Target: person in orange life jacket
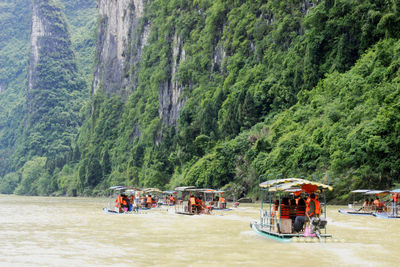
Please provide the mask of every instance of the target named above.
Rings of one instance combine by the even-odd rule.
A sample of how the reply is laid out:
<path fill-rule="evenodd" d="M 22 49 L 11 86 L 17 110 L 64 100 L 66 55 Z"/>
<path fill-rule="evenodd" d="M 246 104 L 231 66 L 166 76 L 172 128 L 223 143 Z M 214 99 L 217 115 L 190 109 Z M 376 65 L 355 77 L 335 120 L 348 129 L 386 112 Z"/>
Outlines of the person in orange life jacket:
<path fill-rule="evenodd" d="M 170 195 L 169 200 L 169 205 L 175 205 L 175 199 L 173 195 Z"/>
<path fill-rule="evenodd" d="M 119 212 L 122 212 L 122 208 L 121 206 L 123 199 L 122 194 L 120 194 L 116 199 L 115 203 L 116 201 L 115 207 L 118 208 Z"/>
<path fill-rule="evenodd" d="M 225 209 L 226 207 L 226 201 L 222 194 L 221 193 L 221 197 L 219 199 L 219 206 L 221 209 Z"/>
<path fill-rule="evenodd" d="M 393 215 L 397 215 L 398 211 L 398 208 L 397 203 L 399 200 L 399 193 L 395 192 L 397 193 L 393 193 L 392 196 L 392 213 Z"/>
<path fill-rule="evenodd" d="M 294 231 L 296 232 L 300 232 L 303 228 L 304 224 L 306 220 L 305 214 L 306 208 L 306 201 L 302 198 L 301 197 L 298 201 L 298 203 L 296 211 L 296 216 L 294 224 Z"/>
<path fill-rule="evenodd" d="M 290 219 L 290 214 L 289 203 L 289 199 L 287 197 L 283 197 L 285 198 L 282 198 L 282 201 L 280 209 L 280 215 L 281 219 Z"/>
<path fill-rule="evenodd" d="M 119 202 L 120 212 L 123 211 L 123 212 L 128 211 L 129 205 L 129 200 L 127 196 L 125 194 L 121 194 L 119 198 Z"/>
<path fill-rule="evenodd" d="M 152 204 L 152 200 L 153 202 L 151 195 L 147 195 L 146 200 L 146 202 L 147 208 L 151 208 Z"/>
<path fill-rule="evenodd" d="M 307 217 L 311 218 L 312 217 L 319 217 L 320 215 L 320 204 L 318 200 L 316 195 L 313 193 L 311 193 L 309 197 L 309 199 L 307 199 L 306 213 Z"/>
<path fill-rule="evenodd" d="M 378 197 L 375 197 L 377 198 L 373 201 L 373 205 L 375 209 L 376 210 L 381 210 L 381 202 L 380 202 Z"/>
<path fill-rule="evenodd" d="M 295 222 L 294 225 L 294 230 L 297 232 L 301 231 L 303 227 L 305 222 L 309 220 L 313 217 L 318 217 L 320 214 L 320 204 L 316 197 L 314 193 L 311 193 L 305 203 L 306 208 L 305 211 L 305 216 L 300 215 L 302 212 L 300 208 L 299 210 L 299 216 L 296 216 Z"/>
<path fill-rule="evenodd" d="M 196 212 L 196 202 L 195 197 L 191 195 L 189 198 L 188 204 L 189 210 L 189 212 L 193 213 Z"/>
<path fill-rule="evenodd" d="M 197 204 L 195 204 L 197 212 L 198 213 L 200 213 L 202 211 L 203 207 L 202 199 L 197 197 L 195 197 L 195 203 Z"/>

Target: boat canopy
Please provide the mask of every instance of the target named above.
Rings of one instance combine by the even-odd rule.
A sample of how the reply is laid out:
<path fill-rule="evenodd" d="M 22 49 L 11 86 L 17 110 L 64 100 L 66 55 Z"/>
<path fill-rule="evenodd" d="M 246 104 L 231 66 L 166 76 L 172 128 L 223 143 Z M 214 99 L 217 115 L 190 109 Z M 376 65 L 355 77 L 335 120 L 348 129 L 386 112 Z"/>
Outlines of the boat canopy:
<path fill-rule="evenodd" d="M 354 190 L 350 192 L 352 193 L 366 193 L 372 190 L 368 189 L 357 189 L 359 190 Z"/>
<path fill-rule="evenodd" d="M 161 194 L 164 192 L 157 188 L 147 188 L 142 191 L 145 193 L 157 193 Z"/>
<path fill-rule="evenodd" d="M 389 191 L 392 193 L 400 193 L 400 189 L 395 189 L 393 190 Z"/>
<path fill-rule="evenodd" d="M 163 191 L 164 194 L 176 194 L 176 191 Z"/>
<path fill-rule="evenodd" d="M 193 186 L 183 186 L 181 187 L 177 187 L 176 186 L 175 191 L 188 191 L 192 189 L 194 189 L 197 187 Z"/>
<path fill-rule="evenodd" d="M 129 190 L 142 191 L 142 189 L 136 187 L 122 186 L 111 186 L 113 187 L 109 187 L 109 189 L 116 190 L 116 191 L 125 190 Z"/>
<path fill-rule="evenodd" d="M 322 190 L 327 190 L 332 191 L 333 189 L 331 186 L 316 182 L 298 178 L 287 178 L 285 179 L 277 179 L 264 182 L 259 185 L 261 188 L 265 188 L 269 190 L 275 192 L 279 191 L 292 192 L 300 191 L 301 190 L 306 192 L 309 193 L 319 190 L 324 191 Z"/>

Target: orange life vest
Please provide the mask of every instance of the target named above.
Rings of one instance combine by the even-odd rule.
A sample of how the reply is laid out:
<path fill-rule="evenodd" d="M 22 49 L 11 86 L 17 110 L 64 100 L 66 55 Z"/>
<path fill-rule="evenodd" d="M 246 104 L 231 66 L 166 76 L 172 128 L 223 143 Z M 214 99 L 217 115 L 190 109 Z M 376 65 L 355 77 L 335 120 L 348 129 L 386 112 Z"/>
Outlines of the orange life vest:
<path fill-rule="evenodd" d="M 194 197 L 190 197 L 190 204 L 192 205 L 196 205 L 196 202 Z"/>
<path fill-rule="evenodd" d="M 315 199 L 314 201 L 315 205 L 315 214 L 318 216 L 320 216 L 321 212 L 321 208 L 320 203 L 318 200 L 319 199 Z"/>
<path fill-rule="evenodd" d="M 306 208 L 306 212 L 308 215 L 310 217 L 316 214 L 317 206 L 316 202 L 318 202 L 314 199 L 308 198 L 306 202 L 307 204 Z M 314 212 L 310 214 L 309 211 L 310 213 L 311 207 L 310 209 L 311 201 L 314 202 L 315 206 Z"/>
<path fill-rule="evenodd" d="M 152 202 L 152 198 L 151 197 L 147 197 L 147 199 L 146 203 L 151 204 Z"/>
<path fill-rule="evenodd" d="M 281 204 L 281 206 L 280 215 L 281 219 L 289 219 L 290 217 L 290 210 L 288 205 Z"/>
<path fill-rule="evenodd" d="M 392 198 L 394 202 L 398 202 L 399 198 L 399 192 L 398 194 L 397 192 L 393 194 L 392 197 Z"/>
<path fill-rule="evenodd" d="M 116 202 L 115 207 L 119 207 L 122 203 L 123 199 L 122 196 L 118 196 L 115 202 Z"/>
<path fill-rule="evenodd" d="M 170 198 L 170 202 L 173 203 L 175 203 L 175 199 L 172 195 Z"/>
<path fill-rule="evenodd" d="M 219 202 L 224 203 L 225 203 L 225 198 L 224 197 L 220 197 Z"/>

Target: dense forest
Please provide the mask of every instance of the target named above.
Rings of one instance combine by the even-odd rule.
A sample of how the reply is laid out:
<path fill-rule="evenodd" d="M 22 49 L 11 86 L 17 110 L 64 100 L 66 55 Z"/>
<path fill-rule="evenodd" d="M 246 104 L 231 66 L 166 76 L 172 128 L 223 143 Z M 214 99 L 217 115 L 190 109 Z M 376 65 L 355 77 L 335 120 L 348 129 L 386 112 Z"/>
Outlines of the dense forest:
<path fill-rule="evenodd" d="M 65 46 L 59 48 L 55 54 L 48 53 L 40 59 L 44 70 L 37 87 L 39 105 L 35 109 L 27 94 L 27 77 L 29 62 L 29 38 L 32 8 L 30 1 L 19 0 L 12 2 L 1 0 L 0 33 L 0 178 L 0 192 L 36 195 L 100 195 L 111 185 L 129 185 L 169 189 L 183 185 L 227 189 L 236 197 L 248 196 L 256 198 L 258 181 L 280 177 L 301 177 L 332 184 L 335 190 L 330 197 L 339 201 L 347 199 L 350 189 L 363 188 L 385 189 L 397 186 L 400 178 L 400 0 L 388 0 L 255 1 L 223 0 L 143 0 L 143 15 L 134 20 L 137 24 L 130 36 L 122 75 L 130 81 L 122 88 L 109 90 L 106 78 L 95 88 L 92 82 L 94 66 L 101 64 L 101 51 L 97 48 L 104 38 L 101 32 L 107 20 L 98 15 L 95 1 L 75 1 L 35 0 L 52 7 L 47 15 L 65 22 Z M 166 84 L 172 84 L 182 92 L 178 98 L 179 114 L 177 118 L 165 116 L 162 91 Z M 73 66 L 70 72 L 59 71 L 60 66 Z M 147 36 L 146 43 L 136 36 Z"/>

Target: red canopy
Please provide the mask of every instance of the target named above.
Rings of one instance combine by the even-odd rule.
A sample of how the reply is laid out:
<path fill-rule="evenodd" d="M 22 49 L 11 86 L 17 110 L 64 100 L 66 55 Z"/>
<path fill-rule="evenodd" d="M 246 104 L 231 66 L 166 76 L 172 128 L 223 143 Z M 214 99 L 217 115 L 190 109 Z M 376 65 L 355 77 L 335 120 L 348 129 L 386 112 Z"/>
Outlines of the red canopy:
<path fill-rule="evenodd" d="M 309 184 L 303 184 L 302 187 L 301 187 L 303 191 L 307 193 L 311 193 L 315 192 L 318 188 L 317 185 Z"/>

